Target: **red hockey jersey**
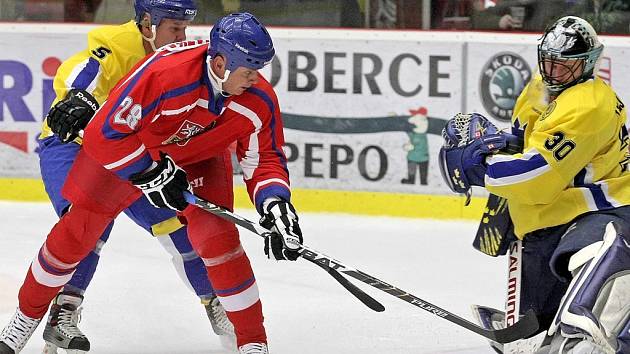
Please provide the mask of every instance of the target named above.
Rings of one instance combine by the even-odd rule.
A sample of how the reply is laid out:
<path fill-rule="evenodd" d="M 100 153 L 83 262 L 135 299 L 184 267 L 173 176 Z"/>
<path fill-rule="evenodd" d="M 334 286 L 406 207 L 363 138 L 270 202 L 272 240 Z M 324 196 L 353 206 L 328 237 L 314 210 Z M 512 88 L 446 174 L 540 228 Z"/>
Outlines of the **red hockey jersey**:
<path fill-rule="evenodd" d="M 83 147 L 87 153 L 106 168 L 126 180 L 133 174 L 144 171 L 151 166 L 153 160 L 158 160 L 160 151 L 166 152 L 182 167 L 214 156 L 225 150 L 232 142 L 237 141 L 236 153 L 242 168 L 247 189 L 251 199 L 259 211 L 266 198 L 274 196 L 289 200 L 290 194 L 286 157 L 282 149 L 284 144 L 283 127 L 278 101 L 272 86 L 261 75 L 258 82 L 240 95 L 227 97 L 215 95 L 208 76 L 206 59 L 207 41 L 189 41 L 170 45 L 145 58 L 112 90 L 107 101 L 96 114 L 85 131 Z"/>

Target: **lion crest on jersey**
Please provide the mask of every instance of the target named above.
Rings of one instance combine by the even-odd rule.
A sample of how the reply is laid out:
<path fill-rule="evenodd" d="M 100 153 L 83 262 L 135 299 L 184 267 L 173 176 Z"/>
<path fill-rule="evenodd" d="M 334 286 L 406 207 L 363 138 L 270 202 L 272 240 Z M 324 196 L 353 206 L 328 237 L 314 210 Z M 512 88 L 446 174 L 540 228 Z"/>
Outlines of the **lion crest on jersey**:
<path fill-rule="evenodd" d="M 161 144 L 164 145 L 175 143 L 179 146 L 185 146 L 190 138 L 207 130 L 212 128 L 215 124 L 214 120 L 207 128 L 197 123 L 192 122 L 186 119 L 179 128 L 178 131 Z"/>

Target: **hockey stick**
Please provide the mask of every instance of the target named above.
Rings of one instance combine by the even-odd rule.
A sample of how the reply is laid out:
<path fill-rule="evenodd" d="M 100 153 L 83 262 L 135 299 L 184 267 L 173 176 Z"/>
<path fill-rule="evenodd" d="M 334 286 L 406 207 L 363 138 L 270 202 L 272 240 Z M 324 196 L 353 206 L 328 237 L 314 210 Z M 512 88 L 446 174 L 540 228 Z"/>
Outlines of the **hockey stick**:
<path fill-rule="evenodd" d="M 343 273 L 371 286 L 398 298 L 437 316 L 445 319 L 469 330 L 499 343 L 508 343 L 526 337 L 535 333 L 539 326 L 535 313 L 530 309 L 515 325 L 502 329 L 496 330 L 486 329 L 417 297 L 407 292 L 334 259 L 306 246 L 302 246 L 301 257 L 319 266 L 324 269 L 356 296 L 365 303 L 364 299 L 360 298 L 357 294 L 348 288 L 342 281 L 348 282 L 339 272 Z M 186 201 L 249 230 L 261 236 L 266 237 L 270 234 L 269 230 L 226 209 L 204 200 L 189 193 L 185 193 Z M 368 295 L 357 288 L 360 293 L 371 299 Z"/>
<path fill-rule="evenodd" d="M 244 218 L 224 208 L 202 199 L 190 193 L 186 192 L 184 194 L 186 199 L 189 204 L 193 204 L 211 213 L 229 221 L 263 237 L 268 237 L 272 232 L 258 224 Z M 326 264 L 305 257 L 302 252 L 302 257 L 323 269 L 329 274 L 347 290 L 369 308 L 377 312 L 381 312 L 386 309 L 383 305 L 350 282 L 340 274 L 333 268 Z"/>

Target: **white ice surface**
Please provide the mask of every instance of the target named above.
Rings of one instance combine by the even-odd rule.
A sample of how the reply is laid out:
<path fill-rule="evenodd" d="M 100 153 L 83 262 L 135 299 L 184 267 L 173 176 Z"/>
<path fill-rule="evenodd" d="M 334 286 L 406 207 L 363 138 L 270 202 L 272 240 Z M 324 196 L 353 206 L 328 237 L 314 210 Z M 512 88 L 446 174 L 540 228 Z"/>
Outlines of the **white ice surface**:
<path fill-rule="evenodd" d="M 322 270 L 307 261 L 277 263 L 264 258 L 261 239 L 241 229 L 241 239 L 252 262 L 260 290 L 271 354 L 365 354 L 370 353 L 393 354 L 442 353 L 475 354 L 492 353 L 484 338 L 378 290 L 365 286 L 360 286 L 386 306 L 384 313 L 373 312 L 359 302 Z M 477 303 L 503 308 L 506 261 L 485 256 L 470 247 L 477 223 L 323 214 L 302 214 L 300 222 L 308 245 L 343 262 L 411 293 L 427 301 L 470 320 L 470 304 Z M 108 243 L 103 250 L 100 266 L 86 295 L 81 326 L 92 343 L 91 353 L 224 353 L 198 300 L 179 280 L 167 254 L 155 240 L 122 215 L 118 220 Z M 30 262 L 56 219 L 51 206 L 44 203 L 18 203 L 0 202 L 0 326 L 4 326 L 17 305 L 17 292 Z M 39 353 L 42 347 L 42 324 L 22 353 Z M 254 210 L 236 211 L 256 221 Z"/>

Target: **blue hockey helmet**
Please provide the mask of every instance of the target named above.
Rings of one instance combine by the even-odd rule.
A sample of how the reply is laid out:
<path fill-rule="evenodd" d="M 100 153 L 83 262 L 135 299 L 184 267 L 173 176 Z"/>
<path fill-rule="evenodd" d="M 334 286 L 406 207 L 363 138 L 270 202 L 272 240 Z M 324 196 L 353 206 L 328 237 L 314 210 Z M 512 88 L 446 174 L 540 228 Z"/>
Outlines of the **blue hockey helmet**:
<path fill-rule="evenodd" d="M 258 70 L 262 68 L 272 60 L 275 54 L 272 40 L 267 30 L 264 26 L 256 17 L 249 13 L 246 12 L 242 13 L 233 13 L 219 19 L 213 27 L 210 33 L 210 43 L 208 47 L 208 53 L 209 57 L 213 58 L 218 55 L 224 56 L 226 62 L 226 69 L 231 72 L 242 66 L 252 69 Z"/>
<path fill-rule="evenodd" d="M 140 24 L 145 13 L 149 13 L 152 26 L 153 25 L 158 26 L 163 18 L 171 19 L 192 21 L 195 17 L 197 13 L 197 6 L 193 0 L 134 0 L 135 18 L 136 23 Z"/>

